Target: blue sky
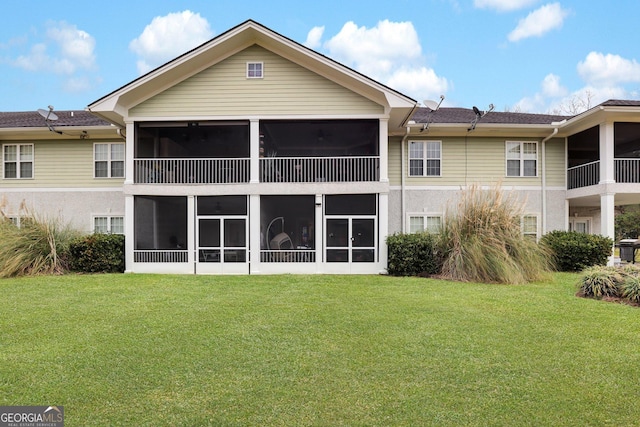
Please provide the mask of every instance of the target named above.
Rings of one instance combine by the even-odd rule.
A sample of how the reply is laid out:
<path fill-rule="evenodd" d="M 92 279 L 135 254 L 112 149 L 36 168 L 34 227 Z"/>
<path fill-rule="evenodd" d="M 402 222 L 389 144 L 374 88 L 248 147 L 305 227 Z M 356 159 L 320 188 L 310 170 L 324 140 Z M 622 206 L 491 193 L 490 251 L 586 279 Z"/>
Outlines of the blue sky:
<path fill-rule="evenodd" d="M 549 112 L 569 112 L 613 98 L 640 99 L 640 34 L 637 22 L 640 12 L 640 0 L 619 0 L 614 2 L 574 0 L 543 1 L 537 0 L 350 0 L 313 2 L 283 1 L 155 0 L 151 2 L 113 0 L 100 3 L 70 0 L 64 2 L 4 0 L 2 7 L 4 19 L 0 31 L 0 111 L 29 111 L 53 105 L 56 110 L 80 109 L 159 65 L 246 20 L 253 19 L 281 34 L 310 47 L 420 101 L 445 96 L 444 106 L 487 108 L 492 102 L 498 111 Z"/>

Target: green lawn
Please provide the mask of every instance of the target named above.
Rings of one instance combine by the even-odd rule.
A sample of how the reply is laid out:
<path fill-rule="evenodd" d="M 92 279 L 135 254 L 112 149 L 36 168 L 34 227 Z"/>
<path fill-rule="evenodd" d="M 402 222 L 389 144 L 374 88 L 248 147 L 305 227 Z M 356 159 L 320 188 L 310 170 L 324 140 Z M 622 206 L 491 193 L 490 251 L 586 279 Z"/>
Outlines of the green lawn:
<path fill-rule="evenodd" d="M 252 276 L 225 277 L 140 275 L 99 275 L 0 279 L 0 405 L 64 405 L 66 426 L 436 426 L 638 426 L 640 422 L 640 308 L 574 297 L 577 275 L 557 274 L 554 282 L 519 286 L 467 284 L 424 279 L 375 276 Z"/>

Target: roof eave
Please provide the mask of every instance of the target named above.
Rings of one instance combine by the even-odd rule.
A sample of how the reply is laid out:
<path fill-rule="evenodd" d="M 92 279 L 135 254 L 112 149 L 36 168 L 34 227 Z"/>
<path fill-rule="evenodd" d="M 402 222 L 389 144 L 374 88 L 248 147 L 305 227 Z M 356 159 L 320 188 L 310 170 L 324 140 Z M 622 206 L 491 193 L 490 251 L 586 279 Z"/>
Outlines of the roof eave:
<path fill-rule="evenodd" d="M 543 138 L 549 135 L 557 125 L 547 124 L 488 124 L 478 123 L 474 129 L 470 130 L 470 123 L 431 123 L 426 130 L 422 131 L 424 123 L 409 124 L 411 136 L 428 138 L 430 137 L 451 136 L 498 137 L 518 137 Z"/>

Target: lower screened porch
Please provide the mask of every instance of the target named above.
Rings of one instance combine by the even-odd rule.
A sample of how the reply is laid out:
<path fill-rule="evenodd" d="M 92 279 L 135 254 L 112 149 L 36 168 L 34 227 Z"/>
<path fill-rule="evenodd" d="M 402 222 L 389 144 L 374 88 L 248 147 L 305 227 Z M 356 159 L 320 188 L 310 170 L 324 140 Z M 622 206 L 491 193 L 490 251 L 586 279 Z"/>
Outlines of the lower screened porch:
<path fill-rule="evenodd" d="M 386 266 L 386 221 L 380 221 L 380 211 L 386 212 L 387 196 L 378 194 L 262 195 L 188 196 L 131 196 L 132 221 L 127 246 L 127 271 L 138 272 L 197 274 L 353 273 L 372 274 L 380 273 Z"/>

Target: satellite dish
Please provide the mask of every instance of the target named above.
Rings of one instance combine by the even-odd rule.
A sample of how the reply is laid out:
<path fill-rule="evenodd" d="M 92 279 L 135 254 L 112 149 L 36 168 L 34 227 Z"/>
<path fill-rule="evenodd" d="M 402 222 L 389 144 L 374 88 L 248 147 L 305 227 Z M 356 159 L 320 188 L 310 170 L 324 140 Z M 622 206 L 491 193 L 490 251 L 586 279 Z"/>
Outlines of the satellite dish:
<path fill-rule="evenodd" d="M 45 120 L 49 120 L 53 121 L 58 120 L 58 116 L 51 110 L 53 109 L 48 110 L 42 109 L 38 109 L 37 111 L 41 116 L 45 118 Z"/>
<path fill-rule="evenodd" d="M 437 109 L 439 105 L 436 101 L 430 100 L 424 100 L 423 103 L 424 106 L 432 110 L 436 110 Z"/>
<path fill-rule="evenodd" d="M 443 94 L 440 97 L 440 101 L 438 102 L 431 100 L 425 100 L 423 101 L 423 105 L 428 108 L 432 111 L 437 111 L 445 98 Z"/>

